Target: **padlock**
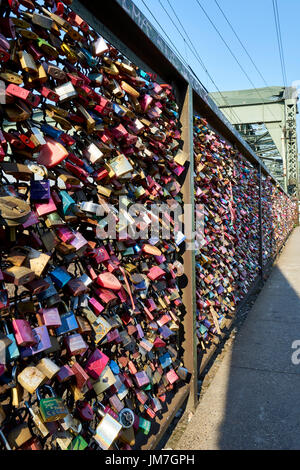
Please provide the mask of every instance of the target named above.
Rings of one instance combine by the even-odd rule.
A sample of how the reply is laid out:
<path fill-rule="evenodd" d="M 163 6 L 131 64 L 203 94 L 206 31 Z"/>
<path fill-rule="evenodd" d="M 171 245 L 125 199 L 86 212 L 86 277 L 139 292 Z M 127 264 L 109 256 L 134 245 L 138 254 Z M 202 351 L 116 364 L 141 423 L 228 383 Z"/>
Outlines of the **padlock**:
<path fill-rule="evenodd" d="M 74 314 L 72 311 L 71 311 L 61 315 L 61 326 L 59 326 L 56 330 L 56 334 L 59 336 L 78 329 L 79 327 Z"/>
<path fill-rule="evenodd" d="M 33 437 L 28 425 L 24 420 L 24 412 L 27 412 L 26 408 L 19 408 L 13 413 L 11 417 L 11 421 L 14 422 L 14 426 L 12 430 L 7 434 L 7 440 L 11 448 L 15 450 L 19 448 Z M 15 424 L 19 422 L 19 424 Z"/>
<path fill-rule="evenodd" d="M 30 324 L 27 320 L 17 318 L 13 318 L 12 322 L 12 326 L 15 338 L 17 345 L 23 347 L 36 345 L 38 342 L 34 334 Z"/>
<path fill-rule="evenodd" d="M 40 102 L 40 98 L 38 95 L 34 95 L 33 93 L 26 89 L 14 84 L 9 84 L 6 89 L 6 93 L 11 96 L 22 99 L 23 100 L 29 105 L 33 107 L 37 107 L 38 106 Z"/>
<path fill-rule="evenodd" d="M 37 327 L 32 329 L 32 332 L 34 337 L 36 341 L 36 344 L 25 347 L 20 349 L 21 357 L 24 358 L 38 354 L 50 348 L 51 347 L 51 343 L 48 331 L 46 326 L 39 326 Z"/>
<path fill-rule="evenodd" d="M 95 410 L 100 417 L 102 418 L 100 423 L 97 427 L 95 433 L 93 437 L 99 445 L 103 450 L 107 450 L 111 447 L 113 443 L 117 438 L 119 434 L 122 429 L 122 425 L 115 419 L 109 414 L 104 412 L 104 407 L 99 403 Z"/>
<path fill-rule="evenodd" d="M 57 380 L 61 383 L 65 382 L 75 376 L 75 374 L 74 372 L 68 364 L 64 364 L 66 365 L 62 366 L 56 376 Z"/>
<path fill-rule="evenodd" d="M 41 318 L 43 324 L 49 328 L 58 328 L 62 324 L 58 309 L 55 307 L 47 309 L 41 309 L 39 310 L 39 314 Z"/>
<path fill-rule="evenodd" d="M 58 288 L 62 288 L 71 280 L 71 276 L 69 274 L 66 269 L 58 267 L 48 273 L 53 281 Z"/>
<path fill-rule="evenodd" d="M 48 379 L 52 379 L 57 375 L 60 370 L 60 367 L 55 364 L 55 362 L 50 359 L 46 357 L 47 358 L 42 358 L 36 366 Z"/>
<path fill-rule="evenodd" d="M 95 350 L 90 356 L 87 361 L 85 365 L 85 370 L 92 378 L 97 379 L 98 379 L 104 370 L 109 360 L 109 358 L 103 353 L 98 349 L 95 349 Z"/>
<path fill-rule="evenodd" d="M 65 405 L 62 399 L 55 396 L 54 390 L 49 385 L 44 385 L 43 387 L 39 387 L 36 389 L 36 393 L 39 404 L 40 413 L 43 421 L 47 423 L 48 422 L 56 421 L 64 418 L 68 414 L 68 410 Z M 51 398 L 41 398 L 42 389 L 51 394 Z"/>
<path fill-rule="evenodd" d="M 73 450 L 71 451 L 80 450 L 85 450 L 88 446 L 89 445 L 81 435 L 77 435 L 68 446 L 68 450 Z"/>
<path fill-rule="evenodd" d="M 39 432 L 42 437 L 46 437 L 49 435 L 49 431 L 47 427 L 45 425 L 42 420 L 39 412 L 37 413 L 34 412 L 28 401 L 25 401 L 24 403 L 30 414 L 34 424 L 37 428 Z"/>
<path fill-rule="evenodd" d="M 89 380 L 89 376 L 88 375 L 78 362 L 74 361 L 73 361 L 71 369 L 74 374 L 75 374 L 76 382 L 76 386 L 79 391 L 85 389 Z"/>
<path fill-rule="evenodd" d="M 30 74 L 31 73 L 36 74 L 38 71 L 36 64 L 32 56 L 33 55 L 31 55 L 25 51 L 21 51 L 19 54 L 19 58 L 22 69 L 26 72 Z"/>
<path fill-rule="evenodd" d="M 81 420 L 85 421 L 86 422 L 92 421 L 94 417 L 94 413 L 93 409 L 89 403 L 85 401 L 79 401 L 76 406 L 76 410 Z"/>
<path fill-rule="evenodd" d="M 21 286 L 30 282 L 34 280 L 35 278 L 35 273 L 30 269 L 23 266 L 17 267 L 19 266 L 14 266 L 10 268 L 8 268 L 4 271 L 3 272 L 5 281 L 8 282 L 12 283 L 17 286 Z"/>
<path fill-rule="evenodd" d="M 37 180 L 33 180 L 31 181 L 30 192 L 30 196 L 31 200 L 36 201 L 48 201 L 50 198 L 50 181 L 48 180 L 42 180 L 44 181 Z"/>
<path fill-rule="evenodd" d="M 9 307 L 10 303 L 9 300 L 8 291 L 5 289 L 0 289 L 0 312 L 4 313 Z"/>
<path fill-rule="evenodd" d="M 88 346 L 81 335 L 78 333 L 65 337 L 64 341 L 67 348 L 69 354 L 72 356 L 80 355 L 85 352 L 88 348 Z"/>
<path fill-rule="evenodd" d="M 40 440 L 36 437 L 35 437 L 28 441 L 20 447 L 20 451 L 21 450 L 39 451 L 43 450 L 42 444 Z"/>
<path fill-rule="evenodd" d="M 33 394 L 40 385 L 43 384 L 46 379 L 46 376 L 34 366 L 28 366 L 18 375 L 17 379 L 21 386 L 28 392 L 32 394 Z"/>
<path fill-rule="evenodd" d="M 9 333 L 9 329 L 8 328 L 7 323 L 4 319 L 3 324 L 4 328 L 6 336 L 6 337 L 10 342 L 10 344 L 6 345 L 5 350 L 5 360 L 4 364 L 12 362 L 18 359 L 20 355 L 20 354 L 15 337 L 13 333 Z M 1 337 L 0 342 L 2 343 L 3 339 Z M 2 362 L 0 359 L 0 363 Z"/>

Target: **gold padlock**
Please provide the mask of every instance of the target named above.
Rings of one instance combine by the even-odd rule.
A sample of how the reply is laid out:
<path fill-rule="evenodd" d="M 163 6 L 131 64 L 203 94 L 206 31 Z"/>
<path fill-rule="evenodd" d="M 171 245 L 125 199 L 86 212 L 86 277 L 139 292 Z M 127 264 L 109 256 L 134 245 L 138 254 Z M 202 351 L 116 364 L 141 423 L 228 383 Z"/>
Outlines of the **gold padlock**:
<path fill-rule="evenodd" d="M 47 379 L 47 378 L 40 370 L 33 366 L 27 366 L 18 376 L 18 381 L 23 388 L 28 392 L 32 394 L 35 392 L 38 387 L 44 383 Z"/>
<path fill-rule="evenodd" d="M 24 38 L 32 41 L 37 39 L 38 37 L 38 35 L 29 29 L 23 29 L 17 28 L 17 32 Z"/>
<path fill-rule="evenodd" d="M 77 105 L 78 110 L 79 110 L 85 119 L 86 119 L 87 133 L 90 134 L 94 131 L 96 123 L 95 121 L 82 105 Z"/>
<path fill-rule="evenodd" d="M 19 104 L 10 105 L 6 105 L 5 108 L 5 112 L 8 120 L 12 122 L 19 122 L 27 120 L 30 118 L 32 113 L 26 105 L 20 101 L 19 100 Z M 29 152 L 29 159 L 31 154 Z M 27 155 L 28 157 L 28 153 L 27 151 Z"/>
<path fill-rule="evenodd" d="M 23 79 L 22 75 L 16 74 L 18 73 L 12 72 L 7 70 L 6 72 L 1 72 L 0 74 L 0 78 L 10 83 L 12 83 L 17 85 L 21 85 L 23 83 Z"/>
<path fill-rule="evenodd" d="M 19 58 L 22 69 L 26 72 L 36 74 L 38 71 L 38 69 L 34 60 L 31 54 L 30 54 L 25 51 L 20 51 L 19 54 Z"/>

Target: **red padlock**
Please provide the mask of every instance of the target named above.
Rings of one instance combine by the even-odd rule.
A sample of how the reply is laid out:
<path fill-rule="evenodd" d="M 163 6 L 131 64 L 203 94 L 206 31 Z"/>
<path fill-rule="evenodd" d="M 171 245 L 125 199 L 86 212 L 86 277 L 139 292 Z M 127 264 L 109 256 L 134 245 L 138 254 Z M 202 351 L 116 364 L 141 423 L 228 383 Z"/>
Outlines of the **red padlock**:
<path fill-rule="evenodd" d="M 87 401 L 78 401 L 76 406 L 77 412 L 81 420 L 86 421 L 92 421 L 94 416 L 94 412 L 92 408 Z"/>
<path fill-rule="evenodd" d="M 7 38 L 17 39 L 16 38 L 16 33 L 14 24 L 11 18 L 0 18 L 0 29 L 2 34 Z"/>
<path fill-rule="evenodd" d="M 64 6 L 62 2 L 58 1 L 56 2 L 56 6 L 52 9 L 53 13 L 54 13 L 59 16 L 63 16 L 64 14 Z"/>
<path fill-rule="evenodd" d="M 8 3 L 13 12 L 16 14 L 18 13 L 18 10 L 20 5 L 18 0 L 8 0 Z"/>
<path fill-rule="evenodd" d="M 79 87 L 79 88 L 84 84 L 84 80 L 78 76 L 75 75 L 70 73 L 67 73 L 68 76 L 71 82 L 74 87 Z"/>
<path fill-rule="evenodd" d="M 27 46 L 29 50 L 28 52 L 30 52 L 33 57 L 35 61 L 40 61 L 41 59 L 44 55 L 44 53 L 42 53 L 32 44 L 28 44 L 28 46 Z"/>
<path fill-rule="evenodd" d="M 1 47 L 0 48 L 0 62 L 4 63 L 10 60 L 10 53 Z"/>
<path fill-rule="evenodd" d="M 66 169 L 71 172 L 71 173 L 84 181 L 86 181 L 88 174 L 84 169 L 77 166 L 67 161 L 66 160 L 65 165 Z"/>
<path fill-rule="evenodd" d="M 41 95 L 45 97 L 47 99 L 51 101 L 58 102 L 60 98 L 59 95 L 52 90 L 46 87 L 42 87 L 41 91 Z"/>
<path fill-rule="evenodd" d="M 25 101 L 25 102 L 33 107 L 37 107 L 39 105 L 40 101 L 40 97 L 37 95 L 35 95 L 30 91 L 17 85 L 11 84 L 9 84 L 6 90 L 7 94 L 21 99 Z"/>
<path fill-rule="evenodd" d="M 13 147 L 17 149 L 21 150 L 25 148 L 25 144 L 20 140 L 20 133 L 16 131 L 11 131 L 9 132 L 5 132 L 3 133 L 5 137 L 7 142 Z"/>
<path fill-rule="evenodd" d="M 71 146 L 75 144 L 76 140 L 71 136 L 65 133 L 63 133 L 60 137 L 60 138 L 64 145 L 69 146 Z"/>
<path fill-rule="evenodd" d="M 25 145 L 26 146 L 31 149 L 33 149 L 37 146 L 35 144 L 28 136 L 24 134 L 20 134 L 19 139 L 20 137 L 20 139 Z"/>

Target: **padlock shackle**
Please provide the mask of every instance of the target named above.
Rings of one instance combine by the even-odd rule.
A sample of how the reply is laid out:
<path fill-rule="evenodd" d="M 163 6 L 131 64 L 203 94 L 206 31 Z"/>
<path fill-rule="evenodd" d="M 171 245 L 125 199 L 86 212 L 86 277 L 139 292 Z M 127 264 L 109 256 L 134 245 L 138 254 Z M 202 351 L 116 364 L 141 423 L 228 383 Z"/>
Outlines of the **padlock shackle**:
<path fill-rule="evenodd" d="M 0 437 L 2 440 L 7 450 L 11 451 L 13 449 L 10 446 L 1 429 L 0 430 Z"/>
<path fill-rule="evenodd" d="M 9 331 L 6 320 L 2 319 L 2 323 L 4 327 L 5 333 L 7 336 L 9 333 Z"/>
<path fill-rule="evenodd" d="M 42 389 L 46 389 L 51 395 L 54 399 L 56 397 L 55 393 L 52 387 L 46 384 L 41 386 L 36 389 L 36 395 L 39 402 L 40 402 L 41 398 L 40 391 L 41 393 Z"/>

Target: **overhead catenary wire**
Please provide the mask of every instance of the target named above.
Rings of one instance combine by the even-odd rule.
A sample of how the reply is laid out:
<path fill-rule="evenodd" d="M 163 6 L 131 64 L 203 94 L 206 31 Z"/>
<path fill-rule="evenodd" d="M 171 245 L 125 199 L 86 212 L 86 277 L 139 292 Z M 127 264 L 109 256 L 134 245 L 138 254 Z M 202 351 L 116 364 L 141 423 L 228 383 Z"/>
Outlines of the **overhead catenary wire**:
<path fill-rule="evenodd" d="M 191 67 L 180 52 L 170 37 L 163 28 L 155 16 L 147 5 L 144 0 L 141 0 L 143 4 L 152 17 L 163 33 L 166 38 L 167 38 L 169 42 L 169 46 L 173 53 L 176 55 L 174 51 L 175 50 L 177 54 L 178 57 L 190 71 L 202 87 L 208 92 L 208 91 L 201 81 L 199 79 Z M 184 43 L 186 44 L 186 42 L 184 39 Z"/>
<path fill-rule="evenodd" d="M 187 32 L 181 22 L 176 13 L 170 4 L 169 4 L 176 18 L 184 32 L 186 36 L 188 41 L 187 46 L 201 66 L 211 81 L 222 98 L 226 104 L 230 107 L 226 99 L 215 82 L 213 78 L 207 69 L 203 61 L 194 45 L 191 40 Z M 163 4 L 162 4 L 161 0 L 159 0 L 159 2 L 161 6 L 174 26 L 181 37 L 185 40 L 185 38 L 173 20 Z M 234 115 L 236 120 L 240 123 L 241 123 L 240 119 L 235 112 L 231 109 L 231 113 Z"/>
<path fill-rule="evenodd" d="M 230 28 L 234 34 L 238 41 L 250 60 L 255 69 L 264 83 L 266 87 L 270 90 L 270 87 L 259 69 L 253 59 L 246 47 L 241 40 L 239 36 L 233 26 L 231 22 L 226 15 L 224 11 L 221 7 L 217 0 L 214 0 L 218 8 L 222 14 Z"/>
<path fill-rule="evenodd" d="M 141 0 L 143 4 L 152 17 L 163 33 L 168 40 L 169 42 L 169 44 L 171 44 L 173 48 L 176 52 L 178 56 L 182 61 L 186 65 L 188 65 L 187 61 L 184 58 L 173 42 L 170 37 L 163 28 L 150 9 L 144 0 Z"/>
<path fill-rule="evenodd" d="M 273 93 L 272 89 L 271 88 L 267 82 L 259 69 L 248 51 L 246 47 L 241 40 L 234 28 L 232 24 L 219 4 L 217 0 L 214 0 L 216 4 L 226 21 L 232 31 L 242 47 L 245 52 L 256 70 L 259 75 L 269 91 Z M 274 114 L 270 108 L 273 117 L 275 117 Z M 281 127 L 283 126 L 278 126 Z"/>
<path fill-rule="evenodd" d="M 272 0 L 273 6 L 273 10 L 275 22 L 276 32 L 278 44 L 279 52 L 280 59 L 284 86 L 287 87 L 287 78 L 285 62 L 283 46 L 282 42 L 282 38 L 279 13 L 277 0 Z"/>
<path fill-rule="evenodd" d="M 228 43 L 218 29 L 205 9 L 202 5 L 199 0 L 196 0 L 197 3 L 199 7 L 205 15 L 208 20 L 213 27 L 233 58 L 238 65 L 241 70 L 244 74 L 254 90 L 255 90 L 257 94 L 262 101 L 263 105 L 266 106 L 265 100 L 264 99 L 257 88 L 249 75 L 236 56 L 232 50 Z M 275 119 L 276 122 L 278 120 L 277 119 L 274 114 L 271 108 L 268 108 Z"/>

